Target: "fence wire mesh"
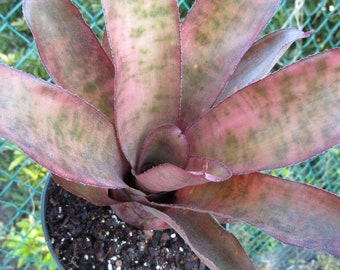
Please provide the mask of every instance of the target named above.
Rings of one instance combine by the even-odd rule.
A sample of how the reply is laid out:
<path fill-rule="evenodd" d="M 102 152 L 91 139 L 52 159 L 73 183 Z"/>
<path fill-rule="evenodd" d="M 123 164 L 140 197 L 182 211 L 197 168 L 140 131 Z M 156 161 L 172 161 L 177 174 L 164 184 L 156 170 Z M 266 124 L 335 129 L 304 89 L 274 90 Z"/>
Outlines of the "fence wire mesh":
<path fill-rule="evenodd" d="M 39 202 L 47 171 L 34 163 L 28 158 L 15 146 L 0 137 L 0 269 L 56 269 L 45 244 L 42 233 L 39 213 L 40 207 Z M 295 27 L 307 31 L 313 30 L 311 37 L 297 42 L 291 48 L 283 57 L 275 68 L 286 65 L 303 57 L 326 49 L 340 46 L 340 0 L 311 1 L 297 0 L 283 1 L 274 18 L 262 34 L 284 27 Z M 267 235 L 249 226 L 241 224 L 229 226 L 257 264 L 257 269 L 340 269 L 340 261 L 330 256 L 302 249 L 285 246 Z M 0 0 L 0 62 L 4 63 L 42 78 L 49 79 L 41 64 L 31 35 L 22 15 L 22 0 Z M 270 172 L 288 179 L 308 183 L 340 195 L 340 147 L 335 147 L 327 152 L 304 163 L 276 171 Z M 80 8 L 86 21 L 101 39 L 104 22 L 101 7 L 99 0 L 74 0 L 73 2 Z M 178 5 L 183 18 L 187 13 L 194 0 L 179 0 Z"/>

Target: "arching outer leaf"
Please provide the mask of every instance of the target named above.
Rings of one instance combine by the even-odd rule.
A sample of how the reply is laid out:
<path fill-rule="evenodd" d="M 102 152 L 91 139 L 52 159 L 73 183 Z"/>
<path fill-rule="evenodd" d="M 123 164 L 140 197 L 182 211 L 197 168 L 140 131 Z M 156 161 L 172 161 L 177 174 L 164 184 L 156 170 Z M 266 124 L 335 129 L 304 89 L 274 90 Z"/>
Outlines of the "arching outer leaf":
<path fill-rule="evenodd" d="M 136 162 L 137 151 L 146 136 L 156 127 L 167 124 L 176 124 L 179 112 L 180 82 L 180 57 L 179 34 L 179 19 L 178 8 L 175 0 L 156 0 L 146 1 L 142 0 L 130 1 L 115 1 L 103 0 L 103 4 L 109 40 L 113 51 L 117 71 L 116 78 L 115 107 L 117 132 L 124 152 L 133 167 Z"/>
<path fill-rule="evenodd" d="M 243 55 L 252 44 L 274 13 L 279 4 L 280 0 L 240 0 L 236 1 L 214 0 L 209 1 L 203 0 L 197 0 L 192 9 L 188 14 L 182 26 L 181 37 L 183 65 L 183 86 L 181 104 L 181 128 L 184 128 L 205 113 L 211 107 L 230 76 Z"/>
<path fill-rule="evenodd" d="M 126 202 L 122 203 L 119 203 L 111 205 L 112 210 L 117 214 L 120 219 L 129 224 L 141 229 L 146 230 L 162 230 L 170 228 L 170 227 L 163 218 L 164 214 L 146 205 L 136 202 Z M 161 217 L 158 215 L 161 214 Z"/>
<path fill-rule="evenodd" d="M 164 229 L 170 227 L 176 230 L 185 241 L 207 266 L 213 270 L 221 270 L 238 269 L 243 270 L 255 268 L 249 258 L 235 237 L 222 228 L 209 214 L 195 212 L 188 210 L 167 208 L 163 209 L 155 205 L 158 209 L 135 202 L 130 203 L 124 203 L 116 204 L 111 206 L 114 212 L 121 218 L 128 223 L 143 229 Z"/>
<path fill-rule="evenodd" d="M 164 211 L 173 220 L 168 222 L 181 236 L 192 249 L 210 269 L 223 270 L 246 270 L 255 269 L 253 264 L 240 244 L 237 239 L 218 224 L 213 217 L 208 214 L 195 212 L 188 210 L 170 208 Z"/>
<path fill-rule="evenodd" d="M 340 49 L 336 49 L 310 57 L 275 73 L 235 94 L 220 104 L 184 133 L 190 143 L 190 153 L 194 155 L 203 156 L 221 161 L 234 173 L 237 174 L 281 167 L 303 161 L 323 151 L 340 142 Z"/>
<path fill-rule="evenodd" d="M 163 164 L 152 168 L 143 173 L 136 175 L 135 173 L 136 183 L 138 187 L 146 192 L 155 193 L 165 191 L 170 191 L 189 186 L 198 185 L 212 181 L 216 182 L 225 180 L 231 177 L 230 171 L 220 163 L 210 160 L 206 160 L 194 158 L 189 159 L 190 170 L 189 172 L 172 164 Z M 193 162 L 190 161 L 193 159 Z"/>
<path fill-rule="evenodd" d="M 233 94 L 238 90 L 262 78 L 269 73 L 272 68 L 294 41 L 301 38 L 305 38 L 309 36 L 309 32 L 306 33 L 294 28 L 289 28 L 285 29 L 281 29 L 265 36 L 253 44 L 247 52 L 241 59 L 234 72 L 215 103 L 215 106 L 222 101 Z"/>
<path fill-rule="evenodd" d="M 115 203 L 115 201 L 109 197 L 109 192 L 107 188 L 95 187 L 73 182 L 62 178 L 56 175 L 53 175 L 52 177 L 54 181 L 64 188 L 64 189 L 73 194 L 90 202 L 95 205 L 100 206 L 107 206 L 111 205 Z"/>
<path fill-rule="evenodd" d="M 102 48 L 96 37 L 88 26 L 84 21 L 78 9 L 68 0 L 51 0 L 47 1 L 43 0 L 25 0 L 23 8 L 25 17 L 32 31 L 41 58 L 47 70 L 52 78 L 56 83 L 80 96 L 96 107 L 112 119 L 113 117 L 114 67 Z"/>
<path fill-rule="evenodd" d="M 175 205 L 193 210 L 206 211 L 215 215 L 246 222 L 262 230 L 283 242 L 294 245 L 324 251 L 334 255 L 340 258 L 340 197 L 317 188 L 304 184 L 281 179 L 258 173 L 248 175 L 234 176 L 229 180 L 218 183 L 210 183 L 195 187 L 185 188 L 176 192 Z"/>
<path fill-rule="evenodd" d="M 118 148 L 113 125 L 104 115 L 78 97 L 72 95 L 65 90 L 14 69 L 0 65 L 0 136 L 4 137 L 16 144 L 37 162 L 57 175 L 75 182 L 101 187 L 114 188 L 122 188 L 127 186 L 121 179 L 125 171 L 125 164 Z"/>

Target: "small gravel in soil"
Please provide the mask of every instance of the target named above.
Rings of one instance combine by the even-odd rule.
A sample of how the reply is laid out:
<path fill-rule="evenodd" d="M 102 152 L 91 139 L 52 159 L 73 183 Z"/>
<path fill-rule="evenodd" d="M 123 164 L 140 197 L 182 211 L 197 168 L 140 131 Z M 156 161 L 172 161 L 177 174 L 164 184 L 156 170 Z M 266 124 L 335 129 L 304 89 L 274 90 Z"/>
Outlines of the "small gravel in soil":
<path fill-rule="evenodd" d="M 64 190 L 52 181 L 48 191 L 50 196 L 48 201 L 46 218 L 54 249 L 64 265 L 64 268 L 70 270 L 75 269 L 132 270 L 136 269 L 191 270 L 205 270 L 209 269 L 204 265 L 185 243 L 175 231 L 170 229 L 162 231 L 146 231 L 140 230 L 120 220 L 112 211 L 110 207 L 97 207 L 82 199 L 76 197 Z"/>

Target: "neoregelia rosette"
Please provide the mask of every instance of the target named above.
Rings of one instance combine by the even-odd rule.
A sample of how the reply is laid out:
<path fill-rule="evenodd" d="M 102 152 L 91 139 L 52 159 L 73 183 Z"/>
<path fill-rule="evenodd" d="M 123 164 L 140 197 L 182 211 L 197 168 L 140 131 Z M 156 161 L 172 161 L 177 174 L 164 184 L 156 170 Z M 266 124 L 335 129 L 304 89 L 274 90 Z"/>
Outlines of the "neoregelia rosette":
<path fill-rule="evenodd" d="M 47 82 L 0 64 L 0 135 L 20 146 L 29 156 L 52 172 L 55 180 L 68 190 L 98 205 L 110 205 L 124 221 L 140 227 L 156 229 L 174 227 L 210 269 L 254 269 L 252 263 L 234 236 L 222 228 L 218 223 L 240 221 L 253 225 L 285 243 L 325 251 L 340 258 L 340 200 L 338 196 L 310 186 L 269 176 L 258 171 L 282 167 L 303 161 L 340 143 L 340 49 L 335 49 L 312 56 L 268 76 L 268 72 L 293 41 L 310 35 L 295 29 L 281 29 L 257 40 L 258 36 L 273 15 L 279 4 L 279 0 L 197 1 L 182 23 L 180 20 L 176 0 L 102 0 L 106 24 L 102 45 L 85 23 L 78 9 L 68 0 L 24 0 L 24 14 L 33 34 L 41 59 L 54 83 Z"/>

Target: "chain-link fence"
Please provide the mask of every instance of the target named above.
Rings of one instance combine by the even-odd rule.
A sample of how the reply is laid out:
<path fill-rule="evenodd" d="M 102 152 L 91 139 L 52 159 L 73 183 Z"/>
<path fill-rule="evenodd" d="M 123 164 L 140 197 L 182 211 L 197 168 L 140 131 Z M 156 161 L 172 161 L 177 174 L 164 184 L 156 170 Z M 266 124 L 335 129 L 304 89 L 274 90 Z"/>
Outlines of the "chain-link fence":
<path fill-rule="evenodd" d="M 56 269 L 44 243 L 40 222 L 40 197 L 47 171 L 34 163 L 21 152 L 12 144 L 0 138 L 0 269 Z M 313 30 L 311 37 L 307 39 L 297 41 L 281 60 L 275 68 L 288 64 L 303 57 L 326 49 L 340 46 L 340 0 L 309 1 L 299 0 L 283 1 L 277 13 L 264 32 L 265 33 L 284 27 L 295 27 L 307 31 Z M 240 224 L 229 227 L 235 233 L 252 258 L 257 262 L 257 269 L 340 269 L 340 261 L 331 256 L 297 248 L 288 247 L 252 227 Z M 41 64 L 30 32 L 23 18 L 21 9 L 23 1 L 7 0 L 0 0 L 0 62 L 10 65 L 48 80 L 48 77 Z M 340 195 L 340 147 L 336 147 L 302 164 L 272 172 L 288 179 L 309 183 L 316 186 Z M 73 0 L 83 13 L 85 19 L 101 40 L 104 22 L 101 7 L 99 0 Z M 182 17 L 186 14 L 194 0 L 179 0 L 178 4 Z"/>

